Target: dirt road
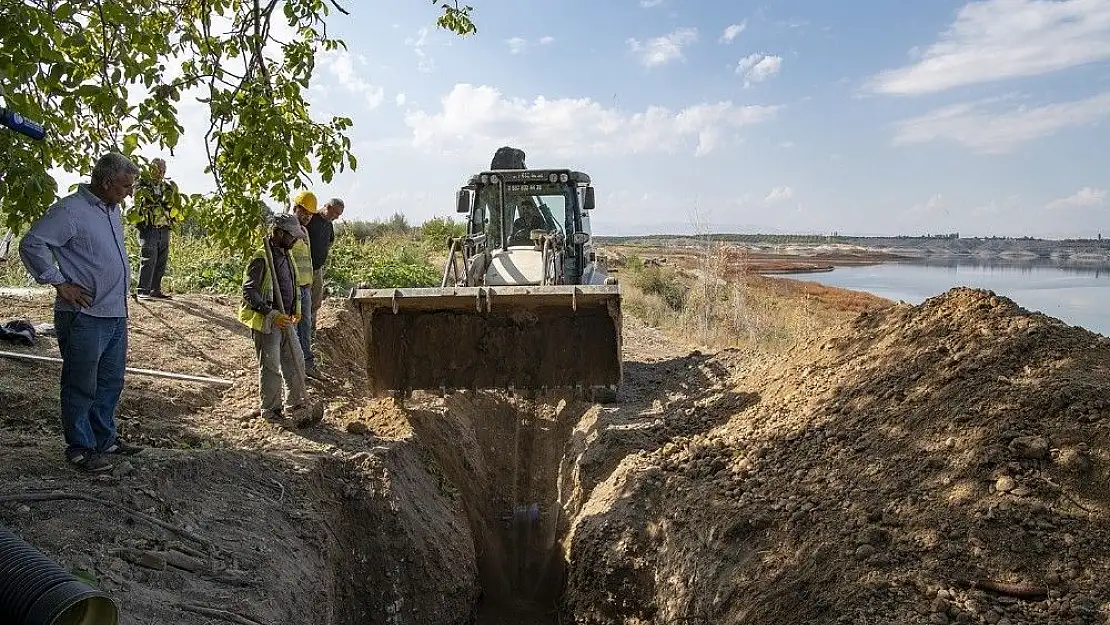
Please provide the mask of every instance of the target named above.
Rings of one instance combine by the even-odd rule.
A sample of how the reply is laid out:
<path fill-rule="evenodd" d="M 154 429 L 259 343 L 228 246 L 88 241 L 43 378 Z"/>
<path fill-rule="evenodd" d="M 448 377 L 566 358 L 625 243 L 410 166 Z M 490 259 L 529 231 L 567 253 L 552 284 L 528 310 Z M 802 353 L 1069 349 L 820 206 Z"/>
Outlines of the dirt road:
<path fill-rule="evenodd" d="M 320 325 L 321 364 L 331 380 L 312 389 L 330 405 L 323 422 L 300 430 L 243 416 L 256 397 L 253 350 L 229 299 L 197 297 L 133 305 L 131 365 L 236 379 L 230 391 L 154 378 L 129 377 L 120 417 L 123 434 L 152 448 L 114 476 L 84 477 L 63 466 L 56 412 L 57 368 L 0 359 L 0 523 L 116 595 L 126 623 L 212 623 L 215 609 L 266 624 L 643 623 L 1103 623 L 1110 609 L 1110 534 L 1107 527 L 1110 345 L 1106 339 L 1023 310 L 985 292 L 956 290 L 917 307 L 891 307 L 830 325 L 783 353 L 699 352 L 625 317 L 625 384 L 617 404 L 596 406 L 567 396 L 511 397 L 498 393 L 414 398 L 402 405 L 365 396 L 363 325 L 355 311 L 330 306 Z M 1 298 L 0 318 L 49 319 L 48 301 Z M 50 355 L 54 342 L 45 339 L 31 351 Z"/>

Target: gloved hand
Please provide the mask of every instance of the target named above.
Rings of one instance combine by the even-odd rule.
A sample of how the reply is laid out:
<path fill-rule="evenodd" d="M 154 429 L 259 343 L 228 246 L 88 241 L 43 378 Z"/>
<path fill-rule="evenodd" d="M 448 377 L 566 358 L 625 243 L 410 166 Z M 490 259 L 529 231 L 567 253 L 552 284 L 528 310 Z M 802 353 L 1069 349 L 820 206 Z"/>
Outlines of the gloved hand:
<path fill-rule="evenodd" d="M 302 318 L 302 315 L 298 313 L 294 313 L 296 314 L 291 315 L 293 325 L 294 324 L 298 324 Z"/>
<path fill-rule="evenodd" d="M 296 321 L 294 320 L 294 316 L 288 315 L 278 314 L 274 319 L 274 325 L 280 329 L 284 329 L 292 325 L 295 325 Z"/>

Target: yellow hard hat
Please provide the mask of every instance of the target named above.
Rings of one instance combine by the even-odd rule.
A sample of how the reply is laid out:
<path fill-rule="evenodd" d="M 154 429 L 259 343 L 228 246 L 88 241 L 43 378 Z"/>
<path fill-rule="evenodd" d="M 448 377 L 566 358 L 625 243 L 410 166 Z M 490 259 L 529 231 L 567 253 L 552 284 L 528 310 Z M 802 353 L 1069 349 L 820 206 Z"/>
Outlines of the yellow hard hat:
<path fill-rule="evenodd" d="M 308 213 L 315 214 L 317 211 L 317 197 L 310 191 L 301 189 L 300 191 L 296 192 L 292 199 L 293 206 L 301 205 Z"/>

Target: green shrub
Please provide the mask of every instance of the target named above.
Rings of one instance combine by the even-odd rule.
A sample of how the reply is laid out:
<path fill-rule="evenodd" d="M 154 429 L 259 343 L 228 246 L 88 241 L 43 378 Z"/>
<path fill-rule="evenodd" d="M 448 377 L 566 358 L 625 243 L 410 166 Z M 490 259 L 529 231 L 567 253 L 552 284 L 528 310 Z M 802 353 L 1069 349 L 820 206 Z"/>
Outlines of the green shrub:
<path fill-rule="evenodd" d="M 685 303 L 688 289 L 682 284 L 676 272 L 672 270 L 665 271 L 661 268 L 656 266 L 645 266 L 635 272 L 633 279 L 634 284 L 645 293 L 659 296 L 668 307 L 677 312 L 682 310 Z"/>
<path fill-rule="evenodd" d="M 466 232 L 466 225 L 462 222 L 456 222 L 450 218 L 437 217 L 426 221 L 419 227 L 419 239 L 427 244 L 430 249 L 445 250 L 449 249 L 448 240 L 452 238 L 462 237 Z"/>
<path fill-rule="evenodd" d="M 343 234 L 348 234 L 360 241 L 367 241 L 390 236 L 402 235 L 411 239 L 414 230 L 409 224 L 406 217 L 400 213 L 394 213 L 387 221 L 375 220 L 362 220 L 346 221 L 339 224 L 335 228 L 337 237 Z"/>
<path fill-rule="evenodd" d="M 389 222 L 352 222 L 338 229 L 336 240 L 330 251 L 325 274 L 326 285 L 330 294 L 342 294 L 359 283 L 366 284 L 373 288 L 398 288 L 439 286 L 442 271 L 428 261 L 434 243 L 427 239 L 414 239 L 412 230 L 399 214 Z M 175 232 L 171 239 L 169 264 L 163 285 L 167 290 L 180 293 L 197 292 L 234 295 L 240 293 L 246 258 L 230 254 L 210 237 Z M 0 263 L 0 286 L 27 286 L 33 284 L 18 257 L 18 239 L 13 244 L 7 260 Z M 128 226 L 125 230 L 125 243 L 132 272 L 132 289 L 138 282 L 140 252 L 135 229 Z M 350 224 L 368 224 L 378 229 L 373 237 L 366 236 Z"/>

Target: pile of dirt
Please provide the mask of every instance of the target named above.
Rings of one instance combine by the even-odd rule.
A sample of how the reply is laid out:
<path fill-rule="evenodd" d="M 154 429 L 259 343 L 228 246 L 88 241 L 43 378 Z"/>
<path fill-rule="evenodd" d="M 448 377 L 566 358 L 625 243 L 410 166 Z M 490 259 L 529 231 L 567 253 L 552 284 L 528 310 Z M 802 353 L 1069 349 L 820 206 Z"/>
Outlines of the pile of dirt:
<path fill-rule="evenodd" d="M 861 315 L 851 327 L 838 329 L 774 362 L 752 363 L 731 388 L 700 395 L 692 406 L 661 404 L 659 419 L 687 410 L 690 419 L 718 420 L 729 393 L 759 398 L 705 433 L 676 438 L 658 449 L 629 457 L 586 501 L 569 538 L 568 606 L 580 623 L 1046 623 L 1103 623 L 1110 609 L 1110 529 L 1108 525 L 1110 450 L 1110 339 L 1028 311 L 987 291 L 955 289 L 915 307 L 904 305 Z M 722 353 L 710 361 L 735 373 L 743 355 Z"/>

